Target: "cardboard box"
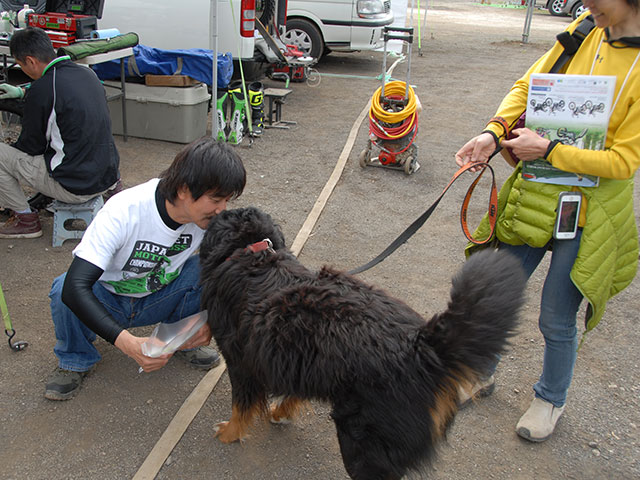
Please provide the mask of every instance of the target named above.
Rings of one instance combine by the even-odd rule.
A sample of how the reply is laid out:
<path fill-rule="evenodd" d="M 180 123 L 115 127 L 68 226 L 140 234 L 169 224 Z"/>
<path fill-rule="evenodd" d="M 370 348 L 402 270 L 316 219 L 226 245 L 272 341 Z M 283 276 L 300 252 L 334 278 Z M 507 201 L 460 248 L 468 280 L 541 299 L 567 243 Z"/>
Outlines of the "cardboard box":
<path fill-rule="evenodd" d="M 188 143 L 206 134 L 208 115 L 208 104 L 211 97 L 205 84 L 200 83 L 189 87 L 172 87 L 150 86 L 132 83 L 125 83 L 126 100 L 127 134 L 136 137 L 169 141 L 179 143 Z M 108 101 L 113 133 L 122 135 L 123 131 L 122 118 L 122 98 Z M 108 96 L 120 93 L 120 82 L 114 81 L 104 81 L 105 89 Z"/>
<path fill-rule="evenodd" d="M 145 84 L 148 86 L 160 86 L 181 87 L 192 86 L 196 85 L 198 81 L 186 75 L 161 75 L 145 74 Z"/>

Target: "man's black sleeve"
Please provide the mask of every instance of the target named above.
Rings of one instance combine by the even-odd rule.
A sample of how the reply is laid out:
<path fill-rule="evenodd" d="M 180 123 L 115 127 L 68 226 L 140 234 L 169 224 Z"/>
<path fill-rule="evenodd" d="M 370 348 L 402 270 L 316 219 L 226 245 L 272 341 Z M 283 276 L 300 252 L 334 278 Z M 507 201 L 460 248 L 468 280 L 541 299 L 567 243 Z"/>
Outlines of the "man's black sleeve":
<path fill-rule="evenodd" d="M 65 278 L 61 297 L 63 302 L 88 328 L 107 341 L 113 344 L 123 328 L 118 325 L 92 291 L 93 286 L 103 273 L 102 269 L 89 262 L 78 257 L 74 257 Z"/>

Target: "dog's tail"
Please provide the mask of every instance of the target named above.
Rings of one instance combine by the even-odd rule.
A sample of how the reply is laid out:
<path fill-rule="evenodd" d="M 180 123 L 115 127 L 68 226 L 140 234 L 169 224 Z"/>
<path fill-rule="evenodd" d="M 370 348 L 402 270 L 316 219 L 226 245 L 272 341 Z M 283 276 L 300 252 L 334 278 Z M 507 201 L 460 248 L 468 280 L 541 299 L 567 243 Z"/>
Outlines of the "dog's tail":
<path fill-rule="evenodd" d="M 418 335 L 417 346 L 419 350 L 421 345 L 425 347 L 425 354 L 432 358 L 435 352 L 438 365 L 444 374 L 463 387 L 473 383 L 497 362 L 497 356 L 505 350 L 509 338 L 515 334 L 518 323 L 518 314 L 523 303 L 526 279 L 519 261 L 513 256 L 505 252 L 487 249 L 471 256 L 452 280 L 451 299 L 446 311 L 433 317 L 421 330 Z"/>

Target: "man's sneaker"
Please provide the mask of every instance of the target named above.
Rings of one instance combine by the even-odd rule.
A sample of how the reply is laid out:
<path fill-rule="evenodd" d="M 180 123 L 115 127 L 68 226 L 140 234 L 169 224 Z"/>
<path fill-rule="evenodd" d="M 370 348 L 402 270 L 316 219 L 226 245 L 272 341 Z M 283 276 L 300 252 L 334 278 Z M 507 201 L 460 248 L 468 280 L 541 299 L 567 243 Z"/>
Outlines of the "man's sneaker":
<path fill-rule="evenodd" d="M 0 226 L 0 238 L 6 239 L 15 238 L 34 238 L 42 236 L 42 231 L 40 222 L 37 211 L 23 214 L 18 213 L 14 213 L 4 224 Z"/>
<path fill-rule="evenodd" d="M 3 222 L 13 215 L 13 211 L 10 209 L 2 207 L 0 207 L 0 220 Z"/>
<path fill-rule="evenodd" d="M 51 211 L 49 209 L 54 200 L 54 199 L 39 192 L 38 192 L 27 200 L 30 207 L 33 211 L 44 210 Z"/>
<path fill-rule="evenodd" d="M 192 350 L 180 351 L 175 351 L 175 356 L 182 359 L 187 362 L 192 366 L 199 369 L 208 370 L 219 365 L 220 361 L 220 356 L 216 350 L 207 346 L 203 346 Z"/>
<path fill-rule="evenodd" d="M 125 189 L 124 188 L 124 186 L 121 180 L 122 179 L 118 179 L 115 185 L 105 192 L 103 194 L 103 201 L 106 203 L 111 197 Z"/>
<path fill-rule="evenodd" d="M 494 375 L 492 375 L 485 379 L 481 379 L 472 386 L 471 391 L 461 388 L 458 389 L 458 408 L 462 409 L 469 405 L 474 399 L 485 397 L 490 395 L 495 390 L 495 379 Z"/>
<path fill-rule="evenodd" d="M 62 369 L 58 367 L 49 377 L 47 381 L 44 396 L 50 400 L 68 400 L 77 394 L 85 376 L 89 373 L 89 371 L 81 372 L 76 372 Z"/>
<path fill-rule="evenodd" d="M 520 419 L 516 427 L 516 431 L 519 436 L 527 440 L 534 442 L 542 442 L 548 439 L 553 432 L 558 421 L 564 410 L 565 406 L 557 407 L 541 398 L 535 397 L 526 413 Z"/>

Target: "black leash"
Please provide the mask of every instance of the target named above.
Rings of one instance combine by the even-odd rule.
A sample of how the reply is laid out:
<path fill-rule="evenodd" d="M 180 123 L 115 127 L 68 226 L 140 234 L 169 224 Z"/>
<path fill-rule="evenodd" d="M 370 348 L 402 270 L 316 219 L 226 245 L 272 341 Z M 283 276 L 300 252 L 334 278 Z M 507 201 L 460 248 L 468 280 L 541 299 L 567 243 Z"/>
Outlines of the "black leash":
<path fill-rule="evenodd" d="M 390 255 L 402 245 L 414 234 L 415 234 L 431 215 L 453 183 L 465 172 L 471 168 L 483 167 L 480 173 L 471 184 L 465 196 L 461 210 L 461 226 L 466 237 L 472 242 L 479 245 L 486 244 L 492 239 L 497 218 L 497 190 L 494 171 L 488 162 L 500 151 L 500 147 L 492 154 L 486 162 L 469 163 L 460 168 L 454 175 L 435 202 L 417 219 L 408 227 L 381 253 L 376 257 L 367 263 L 361 266 L 347 272 L 350 274 L 358 274 L 371 268 L 381 262 Z M 488 213 L 491 231 L 489 235 L 486 239 L 479 241 L 473 238 L 468 229 L 466 220 L 468 207 L 472 193 L 483 174 L 488 168 L 492 176 L 492 183 L 490 195 Z"/>

